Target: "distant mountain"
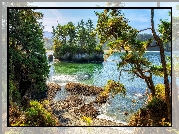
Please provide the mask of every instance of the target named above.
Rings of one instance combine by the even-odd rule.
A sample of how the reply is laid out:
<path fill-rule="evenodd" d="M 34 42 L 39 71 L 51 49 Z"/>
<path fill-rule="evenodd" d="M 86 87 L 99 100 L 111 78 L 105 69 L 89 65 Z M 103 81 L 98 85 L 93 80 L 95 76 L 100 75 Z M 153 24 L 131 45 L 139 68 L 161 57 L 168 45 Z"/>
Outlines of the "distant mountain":
<path fill-rule="evenodd" d="M 45 38 L 52 38 L 52 33 L 47 31 L 43 31 L 43 34 Z"/>

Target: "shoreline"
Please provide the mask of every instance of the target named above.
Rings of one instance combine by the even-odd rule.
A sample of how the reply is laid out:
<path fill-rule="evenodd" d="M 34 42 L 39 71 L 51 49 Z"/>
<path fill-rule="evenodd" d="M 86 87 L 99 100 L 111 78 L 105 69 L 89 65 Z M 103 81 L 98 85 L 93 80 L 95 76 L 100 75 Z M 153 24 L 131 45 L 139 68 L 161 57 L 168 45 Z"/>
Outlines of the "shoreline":
<path fill-rule="evenodd" d="M 51 84 L 51 88 L 54 88 L 56 84 L 56 87 L 58 87 L 57 91 L 56 89 L 51 90 L 53 89 L 48 88 L 47 92 L 48 94 L 46 99 L 49 100 L 50 103 L 46 108 L 52 109 L 54 115 L 59 118 L 59 120 L 63 127 L 64 126 L 90 126 L 83 120 L 82 120 L 81 116 L 76 114 L 75 111 L 79 110 L 80 107 L 86 105 L 86 106 L 89 104 L 85 104 L 83 99 L 81 102 L 76 101 L 79 99 L 78 95 L 71 95 L 66 98 L 63 100 L 55 101 L 54 99 L 57 94 L 58 90 L 59 92 L 61 89 L 59 90 L 59 85 L 52 82 L 49 83 L 50 86 Z M 99 114 L 97 117 L 93 118 L 90 124 L 91 128 L 93 126 L 124 126 L 128 125 L 120 122 L 117 122 L 113 120 L 110 120 L 110 118 L 98 118 L 102 116 L 102 114 Z M 85 112 L 87 111 L 82 111 Z"/>

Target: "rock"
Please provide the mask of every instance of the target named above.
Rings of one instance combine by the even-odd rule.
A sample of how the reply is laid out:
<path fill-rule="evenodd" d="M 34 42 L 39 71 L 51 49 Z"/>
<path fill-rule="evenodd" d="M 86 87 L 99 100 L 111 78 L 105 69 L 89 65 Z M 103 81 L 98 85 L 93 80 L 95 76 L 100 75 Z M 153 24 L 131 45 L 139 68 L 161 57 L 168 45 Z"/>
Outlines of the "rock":
<path fill-rule="evenodd" d="M 108 99 L 109 95 L 106 93 L 102 93 L 100 94 L 96 97 L 96 98 L 94 102 L 99 104 L 106 103 Z"/>
<path fill-rule="evenodd" d="M 80 80 L 87 80 L 91 78 L 91 74 L 87 74 L 79 73 L 81 74 L 77 74 L 77 79 Z"/>
<path fill-rule="evenodd" d="M 57 92 L 61 90 L 61 86 L 57 84 L 53 83 L 48 83 L 47 86 L 47 98 L 50 100 L 54 99 L 55 96 Z"/>
<path fill-rule="evenodd" d="M 53 61 L 53 55 L 51 53 L 48 57 L 48 61 L 51 62 Z"/>
<path fill-rule="evenodd" d="M 98 111 L 94 108 L 93 103 L 89 103 L 91 104 L 85 104 L 81 107 L 80 108 L 75 110 L 75 112 L 76 114 L 82 116 L 80 117 L 84 116 L 91 117 L 91 118 L 95 118 L 99 115 L 99 111 Z"/>
<path fill-rule="evenodd" d="M 125 110 L 124 115 L 128 115 L 128 111 L 127 113 Z"/>
<path fill-rule="evenodd" d="M 73 93 L 73 94 L 84 95 L 86 96 L 95 95 L 99 94 L 102 90 L 103 92 L 103 89 L 99 87 L 86 85 L 78 83 L 67 83 L 65 87 L 66 90 Z"/>
<path fill-rule="evenodd" d="M 69 97 L 63 101 L 68 102 L 71 107 L 77 107 L 83 103 L 81 98 L 80 98 L 77 96 L 71 96 Z"/>

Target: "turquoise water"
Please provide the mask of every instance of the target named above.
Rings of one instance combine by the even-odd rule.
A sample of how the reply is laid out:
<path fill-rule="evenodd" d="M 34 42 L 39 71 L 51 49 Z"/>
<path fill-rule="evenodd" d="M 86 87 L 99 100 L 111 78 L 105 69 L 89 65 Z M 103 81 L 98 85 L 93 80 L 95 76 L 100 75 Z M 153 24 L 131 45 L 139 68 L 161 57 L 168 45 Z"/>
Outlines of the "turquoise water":
<path fill-rule="evenodd" d="M 127 73 L 128 72 L 122 72 L 120 78 L 120 82 L 124 84 L 124 85 L 127 90 L 127 94 L 125 98 L 117 94 L 114 98 L 110 97 L 109 101 L 101 107 L 100 108 L 101 113 L 100 118 L 107 118 L 115 120 L 120 122 L 124 122 L 125 123 L 129 121 L 130 116 L 145 104 L 146 96 L 143 96 L 144 92 L 145 92 L 147 87 L 146 84 L 143 79 L 141 79 L 136 77 L 135 76 L 133 80 L 131 79 L 132 75 Z M 91 72 L 87 72 L 91 75 L 90 79 L 86 80 L 79 80 L 78 77 L 79 77 L 78 73 L 74 74 L 75 75 L 71 75 L 60 73 L 60 74 L 56 72 L 52 62 L 50 70 L 50 78 L 46 81 L 49 81 L 57 83 L 63 86 L 68 82 L 77 82 L 86 83 L 90 85 L 93 85 L 103 87 L 107 82 L 110 79 L 117 81 L 119 80 L 119 71 L 117 68 L 117 63 L 120 62 L 120 55 L 119 53 L 115 53 L 102 63 L 102 67 L 97 67 Z M 159 52 L 146 52 L 145 57 L 149 59 L 153 64 L 158 65 L 160 64 L 160 59 Z M 153 76 L 153 80 L 155 84 L 159 83 L 163 83 L 163 77 Z M 128 116 L 124 115 L 124 111 L 129 113 Z M 132 103 L 133 98 L 137 102 L 133 103 Z M 60 99 L 61 98 L 57 95 L 56 99 Z M 170 53 L 166 53 L 166 55 L 170 55 Z M 65 95 L 65 93 L 63 90 L 63 95 Z M 79 74 L 80 74 L 81 70 L 80 69 Z M 72 68 L 68 68 L 69 70 Z M 170 79 L 169 77 L 169 81 L 171 81 Z"/>

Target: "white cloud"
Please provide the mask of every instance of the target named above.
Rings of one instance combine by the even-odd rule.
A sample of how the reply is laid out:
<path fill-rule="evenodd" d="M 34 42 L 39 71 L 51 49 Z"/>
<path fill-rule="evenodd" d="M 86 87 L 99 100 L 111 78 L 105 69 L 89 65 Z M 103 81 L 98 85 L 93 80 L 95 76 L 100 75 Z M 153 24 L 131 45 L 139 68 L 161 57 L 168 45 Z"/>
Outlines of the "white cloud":
<path fill-rule="evenodd" d="M 84 21 L 85 21 L 90 18 L 92 20 L 94 21 L 92 22 L 97 21 L 97 18 L 93 16 L 78 17 L 74 16 L 65 16 L 63 13 L 63 15 L 56 9 L 46 9 L 49 11 L 53 14 L 53 17 L 47 17 L 44 15 L 43 19 L 39 21 L 44 23 L 42 24 L 45 26 L 44 31 L 47 31 L 52 32 L 52 26 L 56 27 L 58 24 L 63 25 L 64 25 L 71 21 L 72 22 L 75 24 L 76 24 L 82 20 L 80 19 L 84 19 Z"/>

